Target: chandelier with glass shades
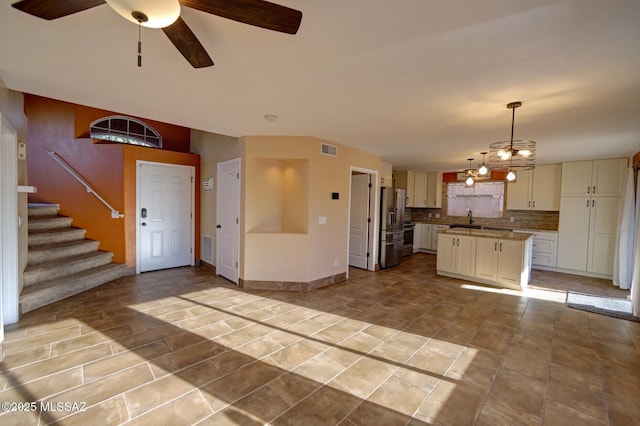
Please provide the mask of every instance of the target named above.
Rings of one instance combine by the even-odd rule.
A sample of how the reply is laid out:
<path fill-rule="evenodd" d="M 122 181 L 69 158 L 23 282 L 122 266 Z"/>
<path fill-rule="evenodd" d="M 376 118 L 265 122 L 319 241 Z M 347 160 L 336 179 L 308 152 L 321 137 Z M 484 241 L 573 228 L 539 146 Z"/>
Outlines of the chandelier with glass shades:
<path fill-rule="evenodd" d="M 526 170 L 535 168 L 536 146 L 536 142 L 529 140 L 514 140 L 514 131 L 515 109 L 521 106 L 523 102 L 515 101 L 507 104 L 507 108 L 512 110 L 511 137 L 509 141 L 502 141 L 491 143 L 490 147 L 488 164 L 489 168 L 502 169 L 507 169 L 508 172 L 506 177 L 508 181 L 515 181 L 517 170 Z"/>

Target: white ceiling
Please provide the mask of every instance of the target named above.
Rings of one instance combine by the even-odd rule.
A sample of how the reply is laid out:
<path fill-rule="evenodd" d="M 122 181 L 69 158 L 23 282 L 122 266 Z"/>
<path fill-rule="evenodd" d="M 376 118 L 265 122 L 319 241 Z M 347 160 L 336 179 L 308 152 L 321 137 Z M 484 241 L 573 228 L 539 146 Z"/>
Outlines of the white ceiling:
<path fill-rule="evenodd" d="M 0 79 L 11 89 L 232 136 L 255 135 L 308 135 L 379 154 L 397 169 L 454 170 L 468 166 L 467 157 L 476 157 L 494 141 L 510 139 L 511 113 L 505 106 L 510 101 L 523 101 L 523 106 L 516 110 L 515 139 L 534 139 L 538 145 L 538 163 L 631 155 L 640 150 L 640 0 L 272 0 L 304 12 L 298 35 L 286 35 L 246 25 L 182 7 L 182 16 L 213 58 L 215 67 L 193 70 L 160 30 L 143 29 L 143 68 L 136 67 L 137 28 L 106 5 L 53 21 L 45 21 L 15 10 L 7 0 L 0 5 Z M 275 123 L 264 119 L 265 113 L 279 116 Z"/>

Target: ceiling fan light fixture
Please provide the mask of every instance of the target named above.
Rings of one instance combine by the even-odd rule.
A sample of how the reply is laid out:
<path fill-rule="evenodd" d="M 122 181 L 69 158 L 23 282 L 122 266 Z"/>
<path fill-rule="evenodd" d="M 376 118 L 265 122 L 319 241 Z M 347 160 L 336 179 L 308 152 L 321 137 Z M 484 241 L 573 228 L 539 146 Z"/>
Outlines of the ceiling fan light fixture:
<path fill-rule="evenodd" d="M 509 170 L 509 171 L 506 176 L 507 181 L 511 182 L 515 181 L 516 177 L 516 173 L 512 170 Z"/>
<path fill-rule="evenodd" d="M 175 22 L 180 15 L 181 9 L 180 4 L 178 0 L 106 0 L 107 4 L 120 15 L 131 22 L 150 28 L 164 28 L 169 26 Z M 135 16 L 141 14 L 147 17 L 147 21 L 141 21 Z"/>

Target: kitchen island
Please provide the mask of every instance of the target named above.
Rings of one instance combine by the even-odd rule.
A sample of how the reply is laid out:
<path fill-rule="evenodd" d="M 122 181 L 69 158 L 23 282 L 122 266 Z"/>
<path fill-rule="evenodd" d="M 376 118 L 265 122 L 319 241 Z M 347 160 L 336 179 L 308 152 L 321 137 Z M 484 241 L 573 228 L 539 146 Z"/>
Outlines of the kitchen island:
<path fill-rule="evenodd" d="M 437 268 L 437 274 L 497 286 L 520 290 L 525 289 L 529 283 L 531 270 L 532 256 L 532 242 L 534 233 L 514 232 L 503 230 L 497 230 L 458 228 L 453 228 L 441 231 L 438 235 Z"/>

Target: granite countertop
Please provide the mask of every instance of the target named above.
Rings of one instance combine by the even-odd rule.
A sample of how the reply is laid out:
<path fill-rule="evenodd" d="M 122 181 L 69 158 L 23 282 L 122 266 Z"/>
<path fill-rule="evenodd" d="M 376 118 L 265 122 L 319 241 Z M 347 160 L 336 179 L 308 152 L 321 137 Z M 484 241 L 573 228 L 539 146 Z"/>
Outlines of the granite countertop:
<path fill-rule="evenodd" d="M 496 238 L 519 241 L 525 241 L 533 237 L 534 233 L 520 232 L 514 232 L 506 230 L 471 229 L 469 228 L 452 228 L 438 232 L 439 234 L 460 235 L 488 238 Z"/>

